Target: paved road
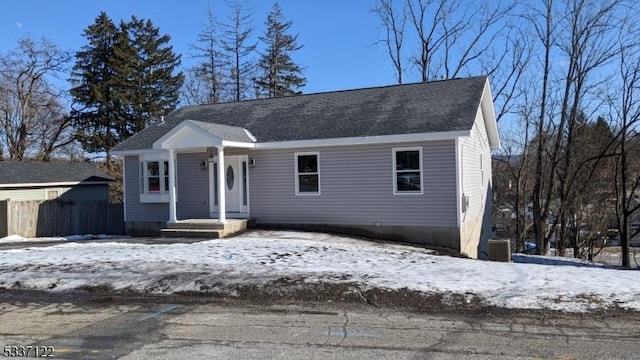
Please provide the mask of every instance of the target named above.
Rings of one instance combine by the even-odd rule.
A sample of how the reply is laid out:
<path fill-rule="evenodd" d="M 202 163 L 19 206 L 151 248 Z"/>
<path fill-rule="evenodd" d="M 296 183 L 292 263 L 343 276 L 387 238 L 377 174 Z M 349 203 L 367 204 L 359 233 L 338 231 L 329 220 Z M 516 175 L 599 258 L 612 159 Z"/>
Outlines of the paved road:
<path fill-rule="evenodd" d="M 579 317 L 538 317 L 529 315 L 501 317 L 485 315 L 445 314 L 441 315 L 406 313 L 377 310 L 343 309 L 325 306 L 306 307 L 282 306 L 265 307 L 144 303 L 79 303 L 20 299 L 0 302 L 0 349 L 7 345 L 24 346 L 53 346 L 55 358 L 72 359 L 211 359 L 439 359 L 640 359 L 640 316 L 591 319 Z"/>

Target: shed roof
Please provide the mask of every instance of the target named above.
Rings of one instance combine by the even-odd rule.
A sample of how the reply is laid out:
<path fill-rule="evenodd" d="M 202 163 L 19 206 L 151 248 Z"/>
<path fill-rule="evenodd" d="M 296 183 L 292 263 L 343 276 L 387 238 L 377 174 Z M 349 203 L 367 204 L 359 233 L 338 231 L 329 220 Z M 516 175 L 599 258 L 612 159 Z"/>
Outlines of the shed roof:
<path fill-rule="evenodd" d="M 71 183 L 92 183 L 109 181 L 113 181 L 114 179 L 101 172 L 95 165 L 85 162 L 24 162 L 0 161 L 0 186 L 24 184 Z"/>

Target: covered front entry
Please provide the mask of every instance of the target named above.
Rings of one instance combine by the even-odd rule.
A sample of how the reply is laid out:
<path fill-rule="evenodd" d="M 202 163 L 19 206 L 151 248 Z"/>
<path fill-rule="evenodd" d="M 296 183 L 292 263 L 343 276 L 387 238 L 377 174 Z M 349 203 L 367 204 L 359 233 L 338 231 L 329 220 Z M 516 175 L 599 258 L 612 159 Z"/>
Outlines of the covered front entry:
<path fill-rule="evenodd" d="M 243 218 L 249 218 L 248 177 L 248 156 L 233 154 L 225 155 L 225 148 L 246 149 L 252 149 L 257 140 L 249 131 L 243 128 L 191 120 L 185 120 L 169 131 L 159 139 L 153 143 L 153 148 L 167 151 L 168 162 L 169 218 L 168 223 L 173 224 L 178 223 L 176 211 L 176 160 L 175 153 L 180 152 L 205 152 L 210 154 L 205 163 L 209 170 L 209 192 L 208 197 L 210 214 L 210 218 L 217 218 L 219 223 L 225 223 L 228 213 L 230 217 Z M 180 186 L 188 186 L 187 183 Z M 202 197 L 206 199 L 206 193 Z"/>
<path fill-rule="evenodd" d="M 222 177 L 218 175 L 221 167 L 218 163 L 218 156 L 209 159 L 209 194 L 210 214 L 211 218 L 219 218 L 220 207 L 219 206 L 219 179 L 223 180 L 226 218 L 249 218 L 248 169 L 248 155 L 235 155 L 233 156 L 224 156 Z"/>

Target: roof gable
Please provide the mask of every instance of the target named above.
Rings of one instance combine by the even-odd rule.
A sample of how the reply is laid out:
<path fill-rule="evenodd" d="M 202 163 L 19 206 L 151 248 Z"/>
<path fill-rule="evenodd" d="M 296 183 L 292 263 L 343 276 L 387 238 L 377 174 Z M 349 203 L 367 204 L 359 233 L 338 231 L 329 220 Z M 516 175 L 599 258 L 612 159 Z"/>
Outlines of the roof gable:
<path fill-rule="evenodd" d="M 185 120 L 189 120 L 200 123 L 246 129 L 261 143 L 344 138 L 373 137 L 377 136 L 468 131 L 472 128 L 475 116 L 485 90 L 486 77 L 473 77 L 462 79 L 457 79 L 322 93 L 285 97 L 183 107 L 168 115 L 163 123 L 154 124 L 115 147 L 114 151 L 152 149 L 155 142 Z"/>
<path fill-rule="evenodd" d="M 255 139 L 246 129 L 239 127 L 217 124 L 191 120 L 185 120 L 169 131 L 152 144 L 154 149 L 163 149 L 193 147 L 205 147 L 215 145 L 233 145 L 244 144 L 249 145 L 254 143 Z"/>

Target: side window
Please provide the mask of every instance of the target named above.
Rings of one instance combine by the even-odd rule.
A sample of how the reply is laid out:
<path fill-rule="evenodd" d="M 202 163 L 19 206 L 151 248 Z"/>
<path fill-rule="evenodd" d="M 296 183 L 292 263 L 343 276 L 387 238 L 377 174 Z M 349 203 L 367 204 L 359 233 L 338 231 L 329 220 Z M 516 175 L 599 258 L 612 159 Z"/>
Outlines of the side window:
<path fill-rule="evenodd" d="M 422 177 L 422 147 L 411 147 L 409 148 L 393 148 L 393 158 L 394 194 L 423 194 Z"/>
<path fill-rule="evenodd" d="M 484 188 L 485 180 L 484 168 L 483 161 L 483 156 L 484 155 L 480 154 L 480 175 L 481 181 L 480 185 L 481 189 Z"/>
<path fill-rule="evenodd" d="M 58 198 L 59 196 L 59 190 L 47 190 L 46 193 L 46 199 L 49 200 L 54 200 Z"/>
<path fill-rule="evenodd" d="M 164 193 L 169 191 L 168 161 L 148 161 L 143 163 L 143 178 L 144 188 L 142 189 L 144 193 Z"/>
<path fill-rule="evenodd" d="M 160 162 L 147 162 L 146 164 L 147 174 L 146 178 L 147 184 L 147 188 L 148 192 L 161 192 L 160 185 Z"/>
<path fill-rule="evenodd" d="M 313 194 L 317 195 L 320 194 L 319 167 L 319 155 L 317 152 L 309 153 L 294 153 L 295 165 L 295 177 L 296 175 L 295 184 L 296 188 L 295 190 L 297 195 L 304 194 Z"/>

